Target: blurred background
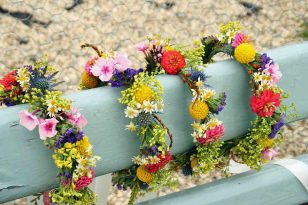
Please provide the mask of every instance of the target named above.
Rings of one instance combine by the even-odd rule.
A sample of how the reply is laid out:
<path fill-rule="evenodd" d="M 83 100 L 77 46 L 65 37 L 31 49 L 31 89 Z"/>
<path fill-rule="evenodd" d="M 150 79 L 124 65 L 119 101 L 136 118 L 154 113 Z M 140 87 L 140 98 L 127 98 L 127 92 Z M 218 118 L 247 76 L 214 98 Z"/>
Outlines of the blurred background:
<path fill-rule="evenodd" d="M 60 70 L 60 78 L 65 81 L 59 88 L 65 92 L 77 92 L 81 73 L 87 59 L 91 56 L 96 56 L 95 52 L 89 49 L 81 49 L 80 44 L 89 43 L 97 45 L 101 50 L 123 51 L 128 53 L 136 68 L 143 66 L 142 55 L 135 50 L 134 45 L 139 42 L 145 40 L 147 34 L 155 34 L 159 33 L 170 38 L 172 43 L 190 43 L 202 33 L 213 34 L 217 32 L 219 24 L 226 23 L 230 20 L 240 20 L 246 33 L 250 35 L 258 51 L 262 51 L 292 43 L 298 43 L 308 39 L 308 0 L 249 0 L 243 1 L 231 0 L 107 0 L 0 0 L 0 77 L 13 67 L 29 64 L 47 54 L 49 62 Z M 285 127 L 284 131 L 286 138 L 285 143 L 279 147 L 280 157 L 292 156 L 307 152 L 308 140 L 308 121 L 301 121 Z M 205 176 L 196 176 L 192 178 L 181 178 L 178 190 L 162 190 L 159 195 L 198 185 L 221 177 L 220 173 L 213 172 Z M 108 205 L 126 204 L 130 193 L 118 191 L 112 188 L 108 198 Z M 27 204 L 24 200 L 19 200 L 17 204 Z"/>

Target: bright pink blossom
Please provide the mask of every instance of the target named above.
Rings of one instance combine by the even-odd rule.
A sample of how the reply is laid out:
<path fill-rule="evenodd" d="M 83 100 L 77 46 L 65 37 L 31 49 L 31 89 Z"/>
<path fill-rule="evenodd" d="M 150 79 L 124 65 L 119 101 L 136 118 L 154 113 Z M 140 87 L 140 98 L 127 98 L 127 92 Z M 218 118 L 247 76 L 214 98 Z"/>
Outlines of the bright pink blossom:
<path fill-rule="evenodd" d="M 91 176 L 89 177 L 86 175 L 83 176 L 78 179 L 76 183 L 75 181 L 75 190 L 77 191 L 87 186 L 92 183 L 94 176 L 94 169 L 92 168 L 90 170 L 91 172 Z"/>
<path fill-rule="evenodd" d="M 106 82 L 110 80 L 112 78 L 114 70 L 114 61 L 110 59 L 105 59 L 99 58 L 96 62 L 92 67 L 91 71 L 93 75 L 99 77 L 100 80 L 104 82 Z"/>
<path fill-rule="evenodd" d="M 121 72 L 123 72 L 131 65 L 131 61 L 128 59 L 128 55 L 124 53 L 118 53 L 114 61 L 114 68 L 117 70 Z"/>
<path fill-rule="evenodd" d="M 39 131 L 40 139 L 45 140 L 48 138 L 52 138 L 53 137 L 57 134 L 56 127 L 56 126 L 58 122 L 59 121 L 54 118 L 50 118 L 52 119 L 39 119 Z"/>
<path fill-rule="evenodd" d="M 225 125 L 222 124 L 218 125 L 212 129 L 210 129 L 206 130 L 206 135 L 205 139 L 204 137 L 198 137 L 197 140 L 200 144 L 210 143 L 219 139 L 224 135 L 224 126 Z"/>
<path fill-rule="evenodd" d="M 272 82 L 273 84 L 277 84 L 277 83 L 280 79 L 282 76 L 282 74 L 279 69 L 279 65 L 277 64 L 272 64 L 271 62 L 265 65 L 264 73 L 271 76 Z"/>
<path fill-rule="evenodd" d="M 274 159 L 277 155 L 278 154 L 277 151 L 271 148 L 269 149 L 264 149 L 262 152 L 262 159 L 265 161 L 269 161 Z"/>
<path fill-rule="evenodd" d="M 247 36 L 243 35 L 245 34 L 240 33 L 236 33 L 234 39 L 232 43 L 233 47 L 235 48 L 239 45 L 246 42 L 247 40 Z"/>
<path fill-rule="evenodd" d="M 81 129 L 85 126 L 86 126 L 88 122 L 81 114 L 77 108 L 73 108 L 70 113 L 67 114 L 69 122 L 70 122 L 76 126 L 80 129 Z"/>
<path fill-rule="evenodd" d="M 25 110 L 21 111 L 19 113 L 20 122 L 20 125 L 24 126 L 25 128 L 31 131 L 35 129 L 35 128 L 39 123 L 39 122 L 36 116 L 32 114 Z"/>
<path fill-rule="evenodd" d="M 142 52 L 145 53 L 145 52 L 148 48 L 149 46 L 148 45 L 148 41 L 144 41 L 142 42 L 141 42 L 137 44 L 136 43 L 136 48 L 137 50 Z"/>

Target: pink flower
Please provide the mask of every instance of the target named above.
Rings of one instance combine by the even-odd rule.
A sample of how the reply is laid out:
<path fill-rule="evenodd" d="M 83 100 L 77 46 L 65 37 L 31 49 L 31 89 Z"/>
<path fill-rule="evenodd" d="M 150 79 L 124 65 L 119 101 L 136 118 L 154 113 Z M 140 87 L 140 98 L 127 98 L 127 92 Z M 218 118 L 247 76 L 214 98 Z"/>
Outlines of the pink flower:
<path fill-rule="evenodd" d="M 273 150 L 275 149 L 269 148 L 271 149 L 264 149 L 262 152 L 262 159 L 266 162 L 274 159 L 277 155 L 278 154 L 277 151 Z"/>
<path fill-rule="evenodd" d="M 131 65 L 131 61 L 128 59 L 128 55 L 124 53 L 118 53 L 115 59 L 114 64 L 114 68 L 117 70 L 121 72 L 123 72 Z"/>
<path fill-rule="evenodd" d="M 70 122 L 76 126 L 80 129 L 81 129 L 85 126 L 87 125 L 88 121 L 82 116 L 77 108 L 73 108 L 70 113 L 67 114 L 69 121 Z"/>
<path fill-rule="evenodd" d="M 222 124 L 218 125 L 212 129 L 210 129 L 206 130 L 206 134 L 205 136 L 207 137 L 198 137 L 197 140 L 200 144 L 210 143 L 219 139 L 224 135 L 224 126 L 225 125 Z"/>
<path fill-rule="evenodd" d="M 282 76 L 282 74 L 279 69 L 279 65 L 277 64 L 272 64 L 272 62 L 269 63 L 265 65 L 264 73 L 268 75 L 271 75 L 272 79 L 272 83 L 275 84 L 279 81 Z"/>
<path fill-rule="evenodd" d="M 86 62 L 85 66 L 85 70 L 88 75 L 92 74 L 91 73 L 91 69 L 92 67 L 98 59 L 98 57 L 95 57 L 90 59 Z"/>
<path fill-rule="evenodd" d="M 39 122 L 36 116 L 32 114 L 25 110 L 21 111 L 19 113 L 20 122 L 20 125 L 24 126 L 25 128 L 31 131 L 39 124 Z"/>
<path fill-rule="evenodd" d="M 247 36 L 243 35 L 245 34 L 240 33 L 236 33 L 234 39 L 232 43 L 233 47 L 235 48 L 239 45 L 247 41 Z"/>
<path fill-rule="evenodd" d="M 53 137 L 57 134 L 56 127 L 56 126 L 58 122 L 59 121 L 54 118 L 50 118 L 52 119 L 39 119 L 39 131 L 40 139 L 45 140 L 48 138 L 52 138 Z"/>
<path fill-rule="evenodd" d="M 77 182 L 75 182 L 75 190 L 77 191 L 87 186 L 92 183 L 94 176 L 94 172 L 93 168 L 90 169 L 91 175 L 89 178 L 87 175 L 85 175 L 79 178 Z"/>
<path fill-rule="evenodd" d="M 108 81 L 112 78 L 114 69 L 114 61 L 110 59 L 103 59 L 101 58 L 96 61 L 95 65 L 93 65 L 91 71 L 93 75 L 99 77 L 100 80 L 104 82 Z"/>
<path fill-rule="evenodd" d="M 145 52 L 148 48 L 148 42 L 146 41 L 142 41 L 144 42 L 141 42 L 137 44 L 136 43 L 136 48 L 137 50 L 142 52 L 145 53 Z"/>

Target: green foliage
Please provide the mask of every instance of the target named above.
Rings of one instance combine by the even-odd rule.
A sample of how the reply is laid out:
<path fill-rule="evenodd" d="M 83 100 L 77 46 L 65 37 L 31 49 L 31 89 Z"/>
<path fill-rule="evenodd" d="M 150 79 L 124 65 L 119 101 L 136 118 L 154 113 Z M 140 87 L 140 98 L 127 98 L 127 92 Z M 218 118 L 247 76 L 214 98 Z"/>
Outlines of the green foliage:
<path fill-rule="evenodd" d="M 185 59 L 186 63 L 186 67 L 189 68 L 194 67 L 192 68 L 197 68 L 203 65 L 202 57 L 204 52 L 204 45 L 199 41 L 194 41 L 194 43 L 193 47 L 186 46 L 182 45 L 177 46 L 176 49 L 177 50 L 182 54 Z"/>
<path fill-rule="evenodd" d="M 58 204 L 66 204 L 83 205 L 85 204 L 90 205 L 94 205 L 96 202 L 96 197 L 93 191 L 91 190 L 87 187 L 81 189 L 77 191 L 76 191 L 71 187 L 73 186 L 69 186 L 65 187 L 61 186 L 59 188 L 54 190 L 50 193 L 52 197 L 52 202 Z"/>
<path fill-rule="evenodd" d="M 154 174 L 153 175 L 153 179 L 150 183 L 149 185 L 150 185 L 149 191 L 156 191 L 160 189 L 162 187 L 176 188 L 177 183 L 178 185 L 178 181 L 171 173 L 170 175 L 171 170 L 167 169 L 169 168 L 167 167 L 163 169 L 161 169 Z"/>
<path fill-rule="evenodd" d="M 261 142 L 268 138 L 269 134 L 270 134 L 272 129 L 272 125 L 276 122 L 274 118 L 270 117 L 265 118 L 263 117 L 257 117 L 255 121 L 252 122 L 252 128 L 245 138 L 241 139 L 237 145 L 233 148 L 233 151 L 240 160 L 241 161 L 249 166 L 253 169 L 259 170 L 261 169 L 262 161 L 262 152 L 264 148 L 264 147 Z"/>
<path fill-rule="evenodd" d="M 307 40 L 308 38 L 308 21 L 304 21 L 306 22 L 302 23 L 301 27 L 302 29 L 300 33 L 299 32 L 299 37 L 304 38 L 302 39 Z"/>
<path fill-rule="evenodd" d="M 220 159 L 220 150 L 223 144 L 223 142 L 221 141 L 216 141 L 211 143 L 202 145 L 200 144 L 197 145 L 196 150 L 197 148 L 197 153 L 191 156 L 191 159 L 197 159 L 197 166 L 194 166 L 193 169 L 194 172 L 203 174 L 214 169 L 217 164 L 219 163 Z"/>

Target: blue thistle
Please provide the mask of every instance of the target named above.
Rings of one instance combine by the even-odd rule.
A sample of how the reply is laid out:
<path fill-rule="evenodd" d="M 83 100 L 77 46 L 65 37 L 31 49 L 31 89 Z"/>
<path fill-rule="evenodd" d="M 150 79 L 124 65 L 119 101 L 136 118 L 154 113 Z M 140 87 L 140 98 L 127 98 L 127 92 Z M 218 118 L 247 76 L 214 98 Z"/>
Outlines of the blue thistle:
<path fill-rule="evenodd" d="M 182 172 L 184 176 L 191 176 L 193 174 L 192 169 L 190 165 L 184 165 L 182 168 Z"/>
<path fill-rule="evenodd" d="M 198 81 L 199 79 L 204 82 L 206 81 L 207 77 L 203 72 L 199 71 L 194 71 L 194 69 L 191 73 L 190 79 L 193 81 Z"/>
<path fill-rule="evenodd" d="M 48 68 L 46 64 L 46 66 L 40 69 L 34 69 L 33 71 L 32 67 L 28 67 L 29 71 L 32 70 L 32 75 L 30 75 L 30 93 L 33 88 L 41 89 L 39 90 L 41 90 L 43 94 L 45 94 L 47 90 L 52 90 L 53 88 L 63 82 L 54 83 L 53 80 L 53 78 L 57 75 L 58 71 L 48 76 L 46 76 L 47 68 Z"/>

